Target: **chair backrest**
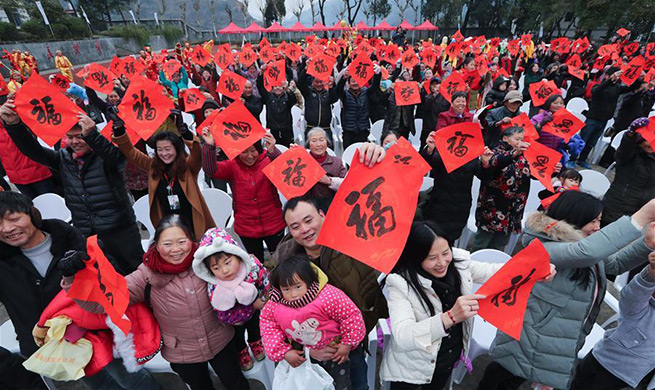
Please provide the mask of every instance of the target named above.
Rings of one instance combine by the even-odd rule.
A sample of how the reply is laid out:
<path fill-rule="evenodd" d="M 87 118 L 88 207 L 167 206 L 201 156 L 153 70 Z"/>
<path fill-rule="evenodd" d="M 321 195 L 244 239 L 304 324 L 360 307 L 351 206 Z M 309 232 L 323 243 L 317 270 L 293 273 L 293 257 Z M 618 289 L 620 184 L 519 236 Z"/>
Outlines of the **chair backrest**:
<path fill-rule="evenodd" d="M 225 229 L 228 219 L 232 214 L 232 197 L 222 190 L 212 188 L 208 188 L 201 191 L 207 205 L 217 227 Z"/>
<path fill-rule="evenodd" d="M 539 192 L 545 189 L 544 185 L 538 180 L 531 179 L 530 184 L 530 188 L 524 211 L 523 222 L 527 219 L 528 215 L 537 210 L 540 205 L 541 200 L 538 196 Z"/>
<path fill-rule="evenodd" d="M 259 117 L 261 125 L 265 128 L 266 128 L 266 106 L 264 105 Z"/>
<path fill-rule="evenodd" d="M 608 178 L 601 173 L 593 170 L 586 169 L 579 172 L 582 176 L 582 181 L 580 185 L 581 191 L 586 192 L 598 198 L 602 198 L 609 188 L 611 183 Z"/>
<path fill-rule="evenodd" d="M 150 218 L 150 214 L 149 201 L 148 195 L 144 195 L 135 202 L 132 206 L 137 221 L 144 225 L 144 227 L 148 230 L 151 240 L 154 236 L 155 229 Z"/>
<path fill-rule="evenodd" d="M 525 113 L 529 113 L 530 107 L 530 101 L 526 101 L 528 102 L 524 102 L 520 108 L 520 111 Z"/>
<path fill-rule="evenodd" d="M 496 249 L 481 249 L 471 254 L 471 259 L 475 261 L 487 263 L 492 263 L 503 264 L 510 260 L 511 256 L 506 253 Z M 477 291 L 480 285 L 474 282 L 473 287 L 473 291 Z"/>
<path fill-rule="evenodd" d="M 197 181 L 198 185 L 200 189 L 208 188 L 207 182 L 205 180 L 205 175 L 203 170 L 202 169 L 198 172 Z"/>
<path fill-rule="evenodd" d="M 423 177 L 423 182 L 420 188 L 420 191 L 425 191 L 433 187 L 434 183 L 434 179 L 430 177 Z"/>
<path fill-rule="evenodd" d="M 586 120 L 586 116 L 579 112 L 575 111 L 572 111 L 570 112 L 580 120 L 583 122 L 587 121 Z"/>
<path fill-rule="evenodd" d="M 288 149 L 289 148 L 284 145 L 278 144 L 276 144 L 275 147 L 282 153 L 286 152 Z"/>
<path fill-rule="evenodd" d="M 611 143 L 612 149 L 613 147 L 616 151 L 620 145 L 622 141 L 622 139 L 625 134 L 627 130 L 623 130 L 616 134 L 616 135 L 612 141 Z"/>
<path fill-rule="evenodd" d="M 360 148 L 363 144 L 362 142 L 357 142 L 353 144 L 352 144 L 345 149 L 343 153 L 342 158 L 343 162 L 347 165 L 350 166 L 356 150 Z"/>
<path fill-rule="evenodd" d="M 334 117 L 336 117 L 339 121 L 340 119 L 340 115 L 342 107 L 341 105 L 341 101 L 336 101 L 333 105 L 332 113 Z"/>
<path fill-rule="evenodd" d="M 376 143 L 380 143 L 380 140 L 382 133 L 384 125 L 384 119 L 382 119 L 377 121 L 371 126 L 370 133 L 373 137 L 374 138 Z"/>
<path fill-rule="evenodd" d="M 573 98 L 567 103 L 566 108 L 568 111 L 582 113 L 582 111 L 587 110 L 588 110 L 589 107 L 587 101 L 582 98 L 576 97 L 574 98 Z"/>
<path fill-rule="evenodd" d="M 70 222 L 72 217 L 70 210 L 67 207 L 63 198 L 57 194 L 53 193 L 46 193 L 41 195 L 40 195 L 33 199 L 34 206 L 39 210 L 43 219 L 58 219 L 66 222 Z"/>
<path fill-rule="evenodd" d="M 336 157 L 337 155 L 332 149 L 328 147 L 326 152 L 331 156 Z"/>

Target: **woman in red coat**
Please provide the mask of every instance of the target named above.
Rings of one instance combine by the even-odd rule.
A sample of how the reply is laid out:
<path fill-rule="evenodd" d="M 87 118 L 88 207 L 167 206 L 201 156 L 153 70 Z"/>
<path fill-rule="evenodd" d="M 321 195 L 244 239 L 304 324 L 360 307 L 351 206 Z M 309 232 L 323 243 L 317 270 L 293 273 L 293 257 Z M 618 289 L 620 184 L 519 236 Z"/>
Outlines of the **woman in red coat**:
<path fill-rule="evenodd" d="M 203 147 L 202 166 L 205 174 L 213 178 L 227 181 L 232 191 L 234 216 L 235 216 L 234 230 L 239 236 L 247 252 L 252 254 L 260 259 L 264 259 L 264 251 L 263 244 L 265 240 L 269 253 L 273 253 L 284 235 L 285 224 L 282 213 L 282 207 L 278 192 L 276 188 L 263 173 L 263 169 L 273 160 L 282 153 L 275 148 L 275 139 L 268 131 L 264 138 L 266 151 L 259 140 L 232 160 L 216 161 L 216 147 L 213 137 L 208 129 L 203 129 L 203 137 L 206 143 Z"/>
<path fill-rule="evenodd" d="M 467 110 L 467 94 L 461 90 L 453 94 L 450 110 L 439 113 L 436 130 L 455 124 L 467 122 L 472 122 L 473 118 L 472 114 Z"/>

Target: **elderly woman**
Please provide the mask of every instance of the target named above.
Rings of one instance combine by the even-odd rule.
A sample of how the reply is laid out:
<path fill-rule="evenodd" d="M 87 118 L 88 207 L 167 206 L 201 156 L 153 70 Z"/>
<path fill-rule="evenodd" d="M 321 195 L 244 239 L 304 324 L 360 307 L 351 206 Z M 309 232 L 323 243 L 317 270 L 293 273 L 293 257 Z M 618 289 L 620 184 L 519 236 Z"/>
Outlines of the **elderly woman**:
<path fill-rule="evenodd" d="M 347 173 L 347 170 L 342 161 L 339 157 L 329 155 L 327 152 L 329 146 L 327 134 L 321 127 L 315 127 L 308 132 L 307 137 L 306 146 L 312 156 L 326 172 L 326 175 L 322 177 L 319 181 L 308 193 L 315 199 L 316 199 L 321 209 L 326 213 L 335 194 Z"/>

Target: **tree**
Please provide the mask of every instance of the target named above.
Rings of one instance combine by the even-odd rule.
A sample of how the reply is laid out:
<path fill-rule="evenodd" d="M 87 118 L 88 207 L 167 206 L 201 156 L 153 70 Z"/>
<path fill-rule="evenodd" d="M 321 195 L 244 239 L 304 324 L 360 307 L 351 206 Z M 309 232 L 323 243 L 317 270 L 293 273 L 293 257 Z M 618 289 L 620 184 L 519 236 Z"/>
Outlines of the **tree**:
<path fill-rule="evenodd" d="M 233 17 L 232 10 L 229 6 L 227 2 L 226 2 L 224 7 L 229 19 L 229 22 L 232 23 L 233 21 Z"/>
<path fill-rule="evenodd" d="M 79 5 L 83 7 L 90 19 L 98 21 L 106 21 L 112 26 L 112 20 L 111 13 L 114 11 L 118 11 L 125 7 L 129 7 L 130 0 L 79 0 Z M 58 13 L 63 13 L 63 9 L 59 3 L 52 0 L 44 0 L 42 3 L 47 16 L 52 23 L 56 22 L 51 18 L 51 14 Z M 33 2 L 32 5 L 27 7 L 28 12 L 32 18 L 41 18 L 40 14 Z"/>
<path fill-rule="evenodd" d="M 200 26 L 201 25 L 200 16 L 199 12 L 201 7 L 201 0 L 193 0 L 192 5 L 192 9 L 194 10 L 195 14 L 195 22 L 197 26 Z"/>
<path fill-rule="evenodd" d="M 377 19 L 383 19 L 389 15 L 391 11 L 391 7 L 388 0 L 368 0 L 367 8 L 369 12 L 373 18 L 373 25 L 377 25 Z"/>
<path fill-rule="evenodd" d="M 267 21 L 265 15 L 268 3 L 268 0 L 257 0 L 257 7 L 260 12 L 262 15 L 262 20 L 264 24 L 264 28 L 271 26 L 267 23 Z"/>
<path fill-rule="evenodd" d="M 319 12 L 321 19 L 322 24 L 325 25 L 326 25 L 325 11 L 325 7 L 327 0 L 317 0 L 318 2 L 318 6 Z"/>
<path fill-rule="evenodd" d="M 397 7 L 399 11 L 399 16 L 402 21 L 406 17 L 404 16 L 406 11 L 409 6 L 409 1 L 407 0 L 393 0 Z"/>
<path fill-rule="evenodd" d="M 408 4 L 414 13 L 414 21 L 415 25 L 419 23 L 419 9 L 421 6 L 421 1 L 423 0 L 408 0 Z"/>
<path fill-rule="evenodd" d="M 343 0 L 344 8 L 346 14 L 350 25 L 354 25 L 354 23 L 364 0 Z"/>
<path fill-rule="evenodd" d="M 214 36 L 216 36 L 216 32 L 215 23 L 216 18 L 215 1 L 217 0 L 209 0 L 209 7 L 212 24 L 212 27 L 214 32 Z"/>
<path fill-rule="evenodd" d="M 303 0 L 297 0 L 294 6 L 294 8 L 292 12 L 294 16 L 296 16 L 298 22 L 300 22 L 301 17 L 305 4 Z"/>
<path fill-rule="evenodd" d="M 140 18 L 141 0 L 136 0 L 134 4 L 135 8 L 135 17 L 137 20 L 137 22 L 140 22 L 141 19 Z"/>
<path fill-rule="evenodd" d="M 284 0 L 266 0 L 264 11 L 264 19 L 266 26 L 270 26 L 274 21 L 281 22 L 286 14 L 286 9 L 284 4 Z"/>
<path fill-rule="evenodd" d="M 168 2 L 168 0 L 160 0 L 161 6 L 161 10 L 160 14 L 162 23 L 163 23 L 164 17 L 166 13 Z"/>
<path fill-rule="evenodd" d="M 239 0 L 241 1 L 237 1 L 237 5 L 243 16 L 244 24 L 245 25 L 249 24 L 248 23 L 249 17 L 249 13 L 248 9 L 250 0 Z"/>
<path fill-rule="evenodd" d="M 317 7 L 316 0 L 309 0 L 310 9 L 311 13 L 312 20 L 312 24 L 313 26 L 316 22 L 316 20 L 317 12 L 318 12 Z"/>

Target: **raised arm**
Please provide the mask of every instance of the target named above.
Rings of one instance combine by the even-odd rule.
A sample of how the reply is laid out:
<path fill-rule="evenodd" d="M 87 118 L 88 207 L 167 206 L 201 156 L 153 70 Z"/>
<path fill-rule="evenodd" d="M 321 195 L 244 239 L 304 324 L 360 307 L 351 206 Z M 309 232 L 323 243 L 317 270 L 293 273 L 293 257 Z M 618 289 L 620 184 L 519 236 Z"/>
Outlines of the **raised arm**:
<path fill-rule="evenodd" d="M 655 252 L 648 255 L 649 265 L 644 268 L 639 274 L 635 276 L 621 292 L 621 297 L 619 301 L 621 316 L 626 317 L 639 317 L 647 310 L 655 290 Z"/>

